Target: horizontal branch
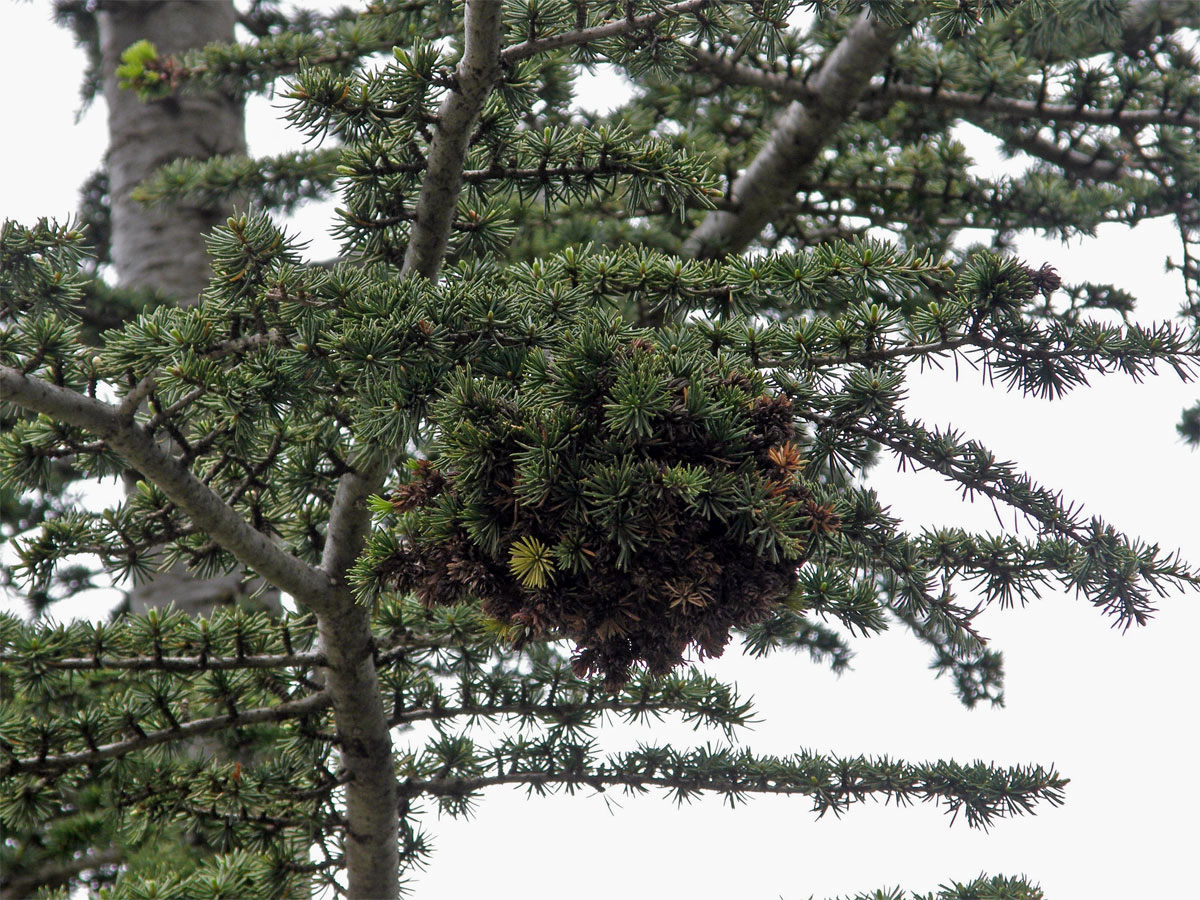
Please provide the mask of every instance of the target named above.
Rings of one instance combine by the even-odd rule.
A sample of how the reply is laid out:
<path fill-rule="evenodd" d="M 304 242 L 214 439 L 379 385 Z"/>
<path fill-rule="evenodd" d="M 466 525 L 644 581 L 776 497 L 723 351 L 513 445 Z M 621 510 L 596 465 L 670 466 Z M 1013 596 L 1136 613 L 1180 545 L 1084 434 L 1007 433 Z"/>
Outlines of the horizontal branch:
<path fill-rule="evenodd" d="M 861 102 L 869 104 L 893 100 L 903 100 L 941 108 L 969 110 L 979 115 L 1140 128 L 1151 125 L 1174 125 L 1200 129 L 1200 116 L 1188 114 L 1186 110 L 1152 109 L 1101 109 L 1008 97 L 993 93 L 982 94 L 893 82 L 863 93 Z M 713 75 L 725 83 L 762 88 L 801 102 L 812 101 L 816 96 L 816 90 L 811 84 L 784 74 L 767 72 L 700 48 L 690 48 L 697 68 Z"/>
<path fill-rule="evenodd" d="M 895 83 L 880 89 L 880 95 L 944 108 L 970 110 L 991 116 L 1026 119 L 1139 128 L 1154 125 L 1170 125 L 1200 129 L 1200 116 L 1190 115 L 1184 110 L 1154 109 L 1107 109 L 1048 103 L 1041 100 L 1026 100 L 992 94 L 976 94 L 907 84 Z M 873 99 L 869 94 L 864 100 Z"/>
<path fill-rule="evenodd" d="M 546 758 L 512 759 L 513 771 L 468 776 L 408 777 L 399 785 L 402 798 L 423 795 L 458 799 L 488 787 L 507 784 L 527 786 L 536 790 L 585 785 L 600 791 L 619 786 L 635 791 L 661 787 L 682 800 L 705 791 L 736 797 L 752 794 L 811 796 L 815 812 L 839 814 L 853 804 L 871 797 L 902 802 L 914 799 L 945 804 L 953 815 L 964 813 L 969 825 L 986 828 L 998 816 L 1030 813 L 1037 801 L 1060 805 L 1067 782 L 1057 772 L 1036 767 L 997 770 L 978 762 L 966 767 L 955 763 L 909 764 L 890 760 L 826 759 L 805 754 L 789 760 L 705 748 L 683 754 L 664 748 L 644 747 L 616 758 L 611 765 Z"/>
<path fill-rule="evenodd" d="M 309 668 L 325 666 L 325 656 L 321 653 L 247 655 L 239 657 L 205 656 L 115 657 L 98 655 L 93 657 L 71 657 L 60 659 L 36 659 L 38 668 L 49 670 L 108 670 L 197 672 L 226 670 L 281 668 Z M 0 663 L 29 665 L 31 661 L 28 656 L 11 653 L 0 653 Z"/>
<path fill-rule="evenodd" d="M 267 536 L 253 527 L 133 420 L 131 415 L 122 415 L 116 407 L 27 375 L 15 369 L 0 365 L 0 394 L 8 402 L 96 434 L 118 455 L 152 483 L 227 551 L 270 584 L 294 596 L 298 601 L 319 612 L 326 605 L 331 583 L 325 574 L 280 548 Z"/>
<path fill-rule="evenodd" d="M 529 40 L 506 48 L 500 54 L 501 59 L 506 65 L 541 53 L 645 30 L 666 19 L 700 10 L 713 4 L 713 0 L 684 0 L 663 7 L 657 11 L 612 22 L 547 37 Z"/>
<path fill-rule="evenodd" d="M 844 354 L 832 354 L 807 357 L 805 363 L 815 368 L 823 368 L 846 365 L 868 365 L 890 360 L 943 354 L 968 346 L 982 346 L 980 338 L 970 333 L 962 336 L 923 344 L 903 344 L 882 349 L 865 351 L 857 353 L 848 351 Z"/>
<path fill-rule="evenodd" d="M 100 671 L 104 670 L 197 672 L 248 669 L 314 668 L 327 666 L 327 658 L 323 652 L 313 652 L 227 656 L 216 655 L 174 656 L 167 655 L 122 657 L 108 655 L 72 656 L 53 658 L 42 653 L 34 657 L 24 653 L 0 652 L 0 663 L 25 666 L 36 665 L 39 669 L 67 671 Z M 453 645 L 424 634 L 409 633 L 399 643 L 379 650 L 375 662 L 380 668 L 402 662 L 414 653 L 453 649 Z"/>
<path fill-rule="evenodd" d="M 940 355 L 967 347 L 1003 354 L 1005 360 L 1035 360 L 1048 363 L 1070 360 L 1088 361 L 1108 358 L 1094 350 L 1076 345 L 1064 346 L 1054 349 L 1015 343 L 989 337 L 978 331 L 972 331 L 960 336 L 922 344 L 901 344 L 881 349 L 806 357 L 805 363 L 815 368 L 823 368 L 847 365 L 869 365 L 890 360 Z M 1167 360 L 1182 377 L 1190 375 L 1192 363 L 1185 360 L 1200 358 L 1200 347 L 1180 351 L 1175 361 Z M 1163 359 L 1157 350 L 1147 350 L 1143 355 L 1149 362 Z M 1107 371 L 1101 367 L 1095 366 L 1101 371 Z"/>
<path fill-rule="evenodd" d="M 685 699 L 673 700 L 668 699 L 649 701 L 640 697 L 612 697 L 596 696 L 584 701 L 539 704 L 529 701 L 490 704 L 486 703 L 464 704 L 454 707 L 435 705 L 425 709 L 409 710 L 394 716 L 388 721 L 391 727 L 422 721 L 439 721 L 464 717 L 481 717 L 516 716 L 553 721 L 560 718 L 573 719 L 581 715 L 608 713 L 631 713 L 639 715 L 653 715 L 661 712 L 680 713 L 705 716 L 709 725 L 718 725 L 731 735 L 734 726 L 749 724 L 748 707 L 739 708 L 725 721 L 718 721 L 718 717 L 697 703 Z"/>
<path fill-rule="evenodd" d="M 1061 146 L 1035 133 L 1024 133 L 985 116 L 967 115 L 967 119 L 980 128 L 1012 147 L 1058 167 L 1072 177 L 1086 181 L 1113 182 L 1126 173 L 1123 165 L 1096 155 Z"/>
<path fill-rule="evenodd" d="M 194 720 L 173 728 L 168 728 L 99 746 L 93 750 L 58 755 L 12 759 L 0 765 L 0 778 L 23 772 L 49 774 L 75 767 L 94 764 L 170 742 L 183 741 L 231 728 L 282 721 L 306 716 L 330 707 L 332 700 L 327 690 L 298 700 L 284 702 L 275 706 L 258 708 L 240 712 Z"/>
<path fill-rule="evenodd" d="M 264 812 L 253 813 L 244 808 L 235 815 L 224 809 L 219 810 L 213 807 L 185 803 L 178 806 L 178 811 L 184 813 L 194 822 L 214 821 L 224 824 L 232 822 L 268 828 L 276 832 L 288 829 L 301 829 L 307 834 L 312 834 L 315 828 L 325 834 L 346 828 L 344 816 L 336 815 L 294 817 L 271 815 Z M 337 785 L 329 785 L 330 791 Z"/>

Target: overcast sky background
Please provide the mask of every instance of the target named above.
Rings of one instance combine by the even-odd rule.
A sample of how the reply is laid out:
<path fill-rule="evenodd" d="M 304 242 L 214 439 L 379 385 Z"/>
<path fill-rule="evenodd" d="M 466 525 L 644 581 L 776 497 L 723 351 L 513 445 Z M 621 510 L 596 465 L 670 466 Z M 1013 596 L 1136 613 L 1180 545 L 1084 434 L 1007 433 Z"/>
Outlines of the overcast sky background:
<path fill-rule="evenodd" d="M 429 869 L 414 878 L 415 896 L 424 898 L 569 896 L 575 900 L 652 896 L 799 898 L 845 895 L 897 884 L 920 892 L 980 874 L 1028 874 L 1055 900 L 1180 896 L 1194 881 L 1200 784 L 1191 774 L 1197 750 L 1195 637 L 1200 631 L 1197 594 L 1168 596 L 1150 626 L 1123 634 L 1084 600 L 1051 592 L 1022 609 L 986 611 L 981 628 L 1006 655 L 1007 708 L 964 710 L 946 681 L 932 678 L 927 651 L 902 631 L 855 643 L 854 669 L 840 678 L 800 657 L 783 655 L 759 661 L 740 658 L 736 648 L 706 668 L 754 697 L 761 722 L 739 739 L 757 752 L 785 754 L 804 748 L 842 754 L 886 754 L 914 761 L 944 759 L 1051 764 L 1072 780 L 1062 809 L 1041 805 L 1036 816 L 999 821 L 989 834 L 969 829 L 933 807 L 856 806 L 844 818 L 816 821 L 804 797 L 760 797 L 733 811 L 716 798 L 677 808 L 659 794 L 627 798 L 615 792 L 526 800 L 523 792 L 500 788 L 487 795 L 470 821 L 426 819 L 437 849 Z M 1200 392 L 1169 373 L 1140 385 L 1111 376 L 1054 403 L 1002 392 L 965 368 L 958 382 L 950 372 L 912 375 L 907 410 L 933 426 L 951 423 L 1119 528 L 1200 561 L 1200 458 L 1184 446 L 1173 429 L 1180 413 Z M 0 84 L 5 85 L 5 128 L 0 143 L 0 218 L 65 217 L 76 208 L 78 186 L 98 165 L 107 142 L 103 101 L 75 122 L 83 57 L 67 32 L 52 25 L 50 2 L 0 3 Z M 1030 236 L 1018 244 L 1023 257 L 1035 265 L 1049 260 L 1067 281 L 1111 282 L 1139 296 L 1142 321 L 1171 317 L 1183 300 L 1181 278 L 1163 272 L 1164 257 L 1179 253 L 1178 235 L 1166 220 L 1128 229 L 1106 226 L 1098 238 L 1062 244 Z M 955 489 L 929 473 L 900 473 L 887 457 L 869 480 L 909 527 L 955 525 L 995 532 L 999 526 L 990 504 L 964 505 Z M 297 145 L 269 100 L 255 99 L 247 118 L 251 153 L 275 153 Z M 644 740 L 684 745 L 719 739 L 670 722 L 650 729 L 610 728 L 600 735 L 603 747 L 622 750 Z M 299 214 L 292 226 L 312 241 L 311 259 L 333 255 L 327 206 Z M 593 109 L 622 94 L 618 81 L 591 78 L 579 103 Z M 1019 169 L 1022 160 L 1002 161 L 979 134 L 965 135 L 981 163 Z M 59 615 L 105 616 L 105 597 L 92 596 Z"/>

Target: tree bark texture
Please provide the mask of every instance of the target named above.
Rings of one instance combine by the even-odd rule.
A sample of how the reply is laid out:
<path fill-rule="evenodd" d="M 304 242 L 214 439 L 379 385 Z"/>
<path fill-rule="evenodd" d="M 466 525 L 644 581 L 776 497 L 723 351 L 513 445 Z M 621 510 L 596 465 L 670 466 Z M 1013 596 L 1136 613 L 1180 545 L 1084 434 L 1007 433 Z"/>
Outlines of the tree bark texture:
<path fill-rule="evenodd" d="M 232 42 L 236 15 L 232 0 L 214 2 L 129 0 L 103 3 L 98 16 L 110 140 L 108 163 L 112 198 L 113 259 L 121 286 L 154 289 L 186 305 L 194 303 L 210 275 L 203 237 L 232 212 L 231 206 L 191 207 L 176 204 L 166 207 L 145 208 L 130 197 L 131 191 L 157 168 L 179 158 L 203 159 L 220 154 L 245 154 L 246 148 L 242 100 L 222 94 L 189 91 L 144 103 L 133 90 L 120 90 L 114 73 L 123 51 L 138 40 L 149 40 L 163 57 L 212 42 Z"/>
<path fill-rule="evenodd" d="M 809 82 L 811 100 L 793 102 L 778 116 L 766 145 L 731 186 L 732 210 L 712 211 L 685 242 L 684 254 L 701 258 L 716 258 L 742 250 L 762 232 L 781 204 L 793 196 L 808 166 L 814 161 L 839 127 L 846 121 L 873 76 L 882 69 L 896 43 L 908 29 L 879 21 L 865 11 L 846 35 L 829 54 Z"/>
<path fill-rule="evenodd" d="M 465 50 L 455 73 L 455 87 L 441 105 L 438 115 L 439 124 L 430 147 L 426 173 L 417 205 L 414 225 L 403 263 L 403 274 L 416 273 L 435 281 L 444 259 L 462 185 L 464 165 L 473 129 L 494 86 L 501 75 L 502 4 L 493 0 L 470 0 L 465 7 Z"/>

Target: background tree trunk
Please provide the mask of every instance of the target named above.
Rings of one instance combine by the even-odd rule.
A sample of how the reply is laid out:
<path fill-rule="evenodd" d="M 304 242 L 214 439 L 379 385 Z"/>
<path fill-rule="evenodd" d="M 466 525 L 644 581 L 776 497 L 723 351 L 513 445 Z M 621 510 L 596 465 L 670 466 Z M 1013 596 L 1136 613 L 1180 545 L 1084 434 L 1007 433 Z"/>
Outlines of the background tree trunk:
<path fill-rule="evenodd" d="M 246 153 L 242 99 L 222 94 L 187 91 L 160 100 L 142 101 L 133 90 L 120 90 L 114 73 L 123 51 L 138 40 L 149 40 L 163 57 L 215 41 L 233 41 L 236 13 L 232 1 L 208 2 L 138 0 L 103 4 L 99 18 L 105 100 L 107 104 L 110 144 L 108 154 L 112 210 L 112 255 L 120 283 L 125 287 L 154 289 L 186 305 L 194 303 L 210 275 L 203 236 L 232 212 L 231 206 L 194 207 L 177 204 L 148 208 L 131 199 L 131 191 L 156 169 L 178 158 L 204 159 L 216 155 Z"/>
<path fill-rule="evenodd" d="M 183 305 L 195 304 L 211 273 L 204 237 L 234 211 L 231 202 L 202 207 L 177 203 L 148 207 L 131 198 L 132 189 L 161 166 L 180 158 L 205 159 L 215 155 L 246 154 L 243 99 L 223 93 L 187 90 L 160 100 L 143 101 L 134 91 L 120 89 L 115 73 L 122 53 L 138 40 L 149 40 L 164 57 L 209 43 L 233 41 L 237 15 L 232 0 L 128 0 L 103 3 L 98 15 L 104 95 L 108 106 L 109 146 L 107 161 L 111 188 L 113 262 L 122 287 L 153 290 Z M 244 601 L 250 593 L 237 573 L 205 580 L 192 577 L 180 566 L 132 588 L 129 597 L 129 609 L 136 614 L 172 603 L 189 614 L 203 614 L 218 605 Z M 277 591 L 259 596 L 258 603 L 270 610 L 280 609 Z"/>

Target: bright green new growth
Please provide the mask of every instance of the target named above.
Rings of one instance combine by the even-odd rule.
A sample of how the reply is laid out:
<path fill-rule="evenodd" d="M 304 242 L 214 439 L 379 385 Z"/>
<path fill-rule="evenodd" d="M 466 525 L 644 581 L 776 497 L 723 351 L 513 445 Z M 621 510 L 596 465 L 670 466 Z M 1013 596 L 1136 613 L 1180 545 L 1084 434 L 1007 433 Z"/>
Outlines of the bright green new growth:
<path fill-rule="evenodd" d="M 171 88 L 168 80 L 161 71 L 151 65 L 159 62 L 158 52 L 153 43 L 146 40 L 141 40 L 132 45 L 121 54 L 122 65 L 118 66 L 115 73 L 122 88 L 136 90 L 143 100 L 155 99 L 169 95 Z"/>
<path fill-rule="evenodd" d="M 536 538 L 526 537 L 513 542 L 510 551 L 510 567 L 513 573 L 524 586 L 539 589 L 546 588 L 553 583 L 554 563 L 548 548 Z"/>
<path fill-rule="evenodd" d="M 289 24 L 266 13 L 260 40 L 161 59 L 146 41 L 127 50 L 118 76 L 146 95 L 163 96 L 192 82 L 258 92 L 285 73 L 288 120 L 320 146 L 272 158 L 173 162 L 138 189 L 144 201 L 203 204 L 235 194 L 255 201 L 209 237 L 213 278 L 198 305 L 141 307 L 95 339 L 95 309 L 121 297 L 87 276 L 84 237 L 69 223 L 4 224 L 0 237 L 0 474 L 22 590 L 48 601 L 100 577 L 129 579 L 180 561 L 200 573 L 245 571 L 290 592 L 300 612 L 274 619 L 233 608 L 202 620 L 171 612 L 59 626 L 0 616 L 0 826 L 23 838 L 0 847 L 0 868 L 25 877 L 51 861 L 103 850 L 93 882 L 110 897 L 293 896 L 366 878 L 354 849 L 374 840 L 396 877 L 430 861 L 421 810 L 465 814 L 488 787 L 661 789 L 677 801 L 715 791 L 735 803 L 757 793 L 804 794 L 818 815 L 870 799 L 933 802 L 976 827 L 1063 801 L 1066 779 L 1051 768 L 796 754 L 762 757 L 731 743 L 754 713 L 734 689 L 681 662 L 739 646 L 755 656 L 791 648 L 842 671 L 858 638 L 901 627 L 925 644 L 966 705 L 1003 702 L 1001 657 L 977 630 L 980 609 L 1031 601 L 1044 587 L 1070 588 L 1124 627 L 1146 622 L 1160 593 L 1200 580 L 1185 563 L 1090 516 L 954 428 L 932 428 L 904 412 L 907 367 L 969 360 L 1029 396 L 1057 399 L 1100 372 L 1191 374 L 1198 343 L 1183 326 L 1128 322 L 1134 298 L 1107 285 L 1061 285 L 1053 266 L 1013 258 L 1011 236 L 1032 227 L 1065 237 L 1170 214 L 1194 247 L 1198 66 L 1170 21 L 1132 22 L 1106 3 L 909 3 L 819 4 L 809 28 L 788 27 L 789 3 L 504 3 L 502 22 L 464 24 L 461 4 L 391 2 Z M 745 181 L 790 102 L 811 103 L 833 47 L 874 45 L 878 76 L 838 103 L 829 135 L 797 127 L 790 145 L 813 144 L 786 182 L 758 186 L 779 201 L 748 247 L 727 236 L 748 207 Z M 1030 536 L 903 527 L 863 478 L 885 452 L 1023 516 Z M 724 744 L 600 754 L 592 738 L 608 717 L 647 722 L 666 715 L 721 731 Z M 314 264 L 265 211 L 336 193 L 340 259 Z M 968 120 L 1040 161 L 1012 180 L 980 177 L 951 128 Z M 616 64 L 638 92 L 609 117 L 575 112 L 570 100 L 581 65 Z M 138 487 L 112 509 L 93 511 L 62 494 L 70 478 L 109 478 L 135 469 Z M 941 900 L 1042 896 L 1025 878 L 983 877 L 926 895 Z M 422 204 L 434 190 L 452 216 L 437 258 L 410 258 L 430 238 Z M 154 848 L 183 828 L 211 855 L 155 859 Z M 245 762 L 218 762 L 178 749 L 200 738 L 219 741 Z M 493 39 L 502 49 L 494 76 L 457 62 Z M 988 229 L 991 245 L 955 250 L 961 228 Z"/>

